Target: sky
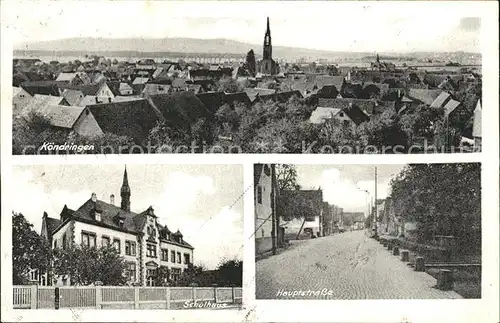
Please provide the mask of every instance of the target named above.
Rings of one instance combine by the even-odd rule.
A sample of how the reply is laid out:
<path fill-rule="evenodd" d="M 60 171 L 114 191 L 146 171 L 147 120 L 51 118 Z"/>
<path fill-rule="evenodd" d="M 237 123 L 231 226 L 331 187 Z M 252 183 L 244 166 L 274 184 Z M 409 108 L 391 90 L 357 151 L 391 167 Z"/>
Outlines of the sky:
<path fill-rule="evenodd" d="M 316 1 L 300 2 L 236 1 L 232 2 L 210 1 L 201 2 L 149 1 L 39 1 L 7 1 L 8 7 L 3 0 L 3 23 L 12 34 L 15 44 L 74 37 L 92 37 L 115 38 L 138 37 L 156 38 L 173 37 L 204 38 L 225 38 L 255 44 L 262 44 L 267 16 L 270 16 L 273 45 L 277 45 L 336 51 L 380 52 L 443 51 L 463 51 L 480 52 L 479 43 L 482 7 L 470 2 L 365 2 Z"/>
<path fill-rule="evenodd" d="M 243 191 L 242 167 L 238 165 L 127 165 L 128 178 L 131 191 L 131 211 L 140 213 L 152 205 L 161 224 L 166 225 L 174 232 L 178 229 L 183 233 L 184 239 L 194 247 L 194 261 L 196 265 L 203 264 L 209 269 L 214 269 L 222 258 L 242 259 L 243 249 L 243 203 L 240 197 Z M 13 211 L 23 213 L 27 220 L 34 224 L 34 229 L 40 233 L 43 212 L 46 211 L 50 217 L 58 218 L 64 204 L 74 211 L 91 197 L 92 192 L 96 193 L 98 199 L 108 202 L 111 194 L 115 194 L 115 204 L 120 205 L 120 193 L 123 177 L 124 165 L 61 165 L 55 166 L 39 165 L 37 166 L 13 166 L 13 178 L 12 199 Z"/>
<path fill-rule="evenodd" d="M 302 189 L 316 189 L 321 188 L 323 191 L 323 200 L 343 208 L 347 212 L 365 212 L 365 217 L 368 210 L 368 206 L 374 198 L 375 194 L 375 165 L 296 165 L 298 177 L 298 183 Z M 386 198 L 390 192 L 390 180 L 399 174 L 405 165 L 376 165 L 377 169 L 377 198 L 380 199 Z"/>

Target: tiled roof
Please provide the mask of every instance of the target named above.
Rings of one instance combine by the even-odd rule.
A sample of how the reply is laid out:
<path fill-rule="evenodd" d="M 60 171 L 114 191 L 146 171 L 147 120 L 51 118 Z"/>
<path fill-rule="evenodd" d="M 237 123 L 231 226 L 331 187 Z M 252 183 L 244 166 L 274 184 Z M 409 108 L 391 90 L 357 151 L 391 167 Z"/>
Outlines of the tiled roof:
<path fill-rule="evenodd" d="M 66 82 L 52 81 L 29 81 L 23 82 L 20 86 L 27 91 L 30 95 L 39 94 L 45 95 L 60 96 L 59 88 L 63 86 Z"/>
<path fill-rule="evenodd" d="M 140 100 L 126 101 L 97 104 L 88 106 L 103 132 L 132 137 L 135 141 L 140 143 L 147 138 L 151 129 L 156 125 L 160 118 L 157 112 L 145 98 Z"/>
<path fill-rule="evenodd" d="M 80 107 L 71 106 L 55 105 L 50 105 L 48 106 L 44 106 L 37 110 L 37 112 L 44 116 L 47 120 L 51 126 L 59 127 L 61 128 L 72 129 L 75 123 L 86 108 Z"/>
<path fill-rule="evenodd" d="M 61 221 L 58 219 L 47 217 L 46 220 L 47 230 L 50 234 L 51 233 L 60 225 Z"/>
<path fill-rule="evenodd" d="M 132 84 L 144 84 L 148 82 L 149 80 L 149 78 L 147 77 L 136 77 L 133 82 Z"/>
<path fill-rule="evenodd" d="M 362 111 L 367 115 L 371 115 L 380 113 L 387 109 L 395 108 L 395 101 L 381 101 L 360 99 L 344 98 L 336 98 L 332 99 L 318 98 L 318 107 L 328 108 L 347 109 L 351 105 L 358 108 Z"/>
<path fill-rule="evenodd" d="M 333 117 L 339 113 L 342 110 L 338 108 L 318 107 L 313 111 L 309 120 L 310 122 L 315 124 L 319 124 L 323 123 L 326 119 L 329 119 Z"/>
<path fill-rule="evenodd" d="M 443 90 L 417 89 L 411 88 L 407 94 L 411 99 L 417 100 L 430 106 L 439 95 L 442 91 Z"/>
<path fill-rule="evenodd" d="M 260 88 L 245 88 L 245 92 L 251 101 L 253 102 L 257 96 L 258 95 L 267 95 L 276 93 L 276 90 L 272 89 Z"/>
<path fill-rule="evenodd" d="M 84 93 L 78 90 L 66 89 L 62 94 L 62 95 L 70 105 L 75 106 L 84 98 Z"/>
<path fill-rule="evenodd" d="M 63 72 L 59 74 L 56 80 L 57 81 L 71 82 L 76 76 L 77 78 L 77 73 L 67 73 Z"/>
<path fill-rule="evenodd" d="M 447 116 L 457 108 L 461 103 L 458 101 L 452 99 L 448 101 L 448 102 L 444 107 L 445 111 L 445 115 Z"/>
<path fill-rule="evenodd" d="M 432 108 L 441 108 L 445 106 L 445 105 L 451 98 L 450 94 L 446 92 L 441 92 L 438 97 L 434 100 L 430 106 Z"/>
<path fill-rule="evenodd" d="M 185 92 L 176 92 L 169 94 L 160 94 L 148 96 L 152 103 L 162 116 L 167 122 L 181 128 L 189 127 L 201 117 L 209 117 L 212 115 L 202 102 L 201 102 L 194 93 L 183 91 Z"/>
<path fill-rule="evenodd" d="M 94 84 L 76 85 L 72 85 L 64 84 L 60 86 L 61 88 L 66 89 L 78 90 L 80 91 L 85 95 L 91 95 L 95 96 L 97 94 L 100 89 L 102 85 L 102 83 L 92 83 Z"/>

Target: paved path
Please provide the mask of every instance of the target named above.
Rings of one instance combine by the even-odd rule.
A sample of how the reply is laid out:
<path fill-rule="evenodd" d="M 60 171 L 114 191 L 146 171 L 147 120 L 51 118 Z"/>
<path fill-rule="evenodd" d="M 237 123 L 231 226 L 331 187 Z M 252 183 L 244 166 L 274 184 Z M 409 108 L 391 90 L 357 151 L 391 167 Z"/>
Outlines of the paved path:
<path fill-rule="evenodd" d="M 433 288 L 436 284 L 435 278 L 423 272 L 417 272 L 394 256 L 378 242 L 366 236 L 364 231 L 355 231 L 309 240 L 297 241 L 295 245 L 279 254 L 256 262 L 256 299 L 419 299 L 442 298 L 463 298 L 454 291 L 443 291 Z M 279 291 L 304 291 L 301 297 L 276 296 Z M 310 291 L 325 290 L 325 296 L 314 296 Z"/>

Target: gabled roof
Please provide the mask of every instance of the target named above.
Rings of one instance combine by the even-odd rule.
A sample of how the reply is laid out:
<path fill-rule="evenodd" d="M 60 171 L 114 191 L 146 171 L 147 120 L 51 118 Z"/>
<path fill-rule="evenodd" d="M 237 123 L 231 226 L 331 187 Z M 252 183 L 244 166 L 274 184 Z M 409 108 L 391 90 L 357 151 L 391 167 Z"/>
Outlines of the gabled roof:
<path fill-rule="evenodd" d="M 417 100 L 430 106 L 439 95 L 442 91 L 443 90 L 421 89 L 417 89 L 411 88 L 407 94 L 407 96 L 411 98 L 412 99 Z"/>
<path fill-rule="evenodd" d="M 171 89 L 171 85 L 151 83 L 147 83 L 144 88 L 141 94 L 146 95 L 151 95 L 165 93 L 169 93 Z"/>
<path fill-rule="evenodd" d="M 459 106 L 462 104 L 458 101 L 452 99 L 448 101 L 448 103 L 444 106 L 445 112 L 445 116 L 447 116 L 452 112 Z"/>
<path fill-rule="evenodd" d="M 35 110 L 45 117 L 51 126 L 69 129 L 72 129 L 75 123 L 86 108 L 80 107 L 71 106 L 55 105 L 48 105 Z"/>
<path fill-rule="evenodd" d="M 360 125 L 360 124 L 369 120 L 369 117 L 360 109 L 356 106 L 352 106 L 347 108 L 342 109 L 342 110 L 356 125 Z"/>
<path fill-rule="evenodd" d="M 327 119 L 333 118 L 336 115 L 342 110 L 338 108 L 318 107 L 313 111 L 309 120 L 312 123 L 316 124 L 320 124 L 324 122 Z"/>
<path fill-rule="evenodd" d="M 251 102 L 249 98 L 246 93 L 247 92 L 238 92 L 236 93 L 224 93 L 223 100 L 223 104 L 227 104 L 231 106 L 232 106 L 237 102 L 243 103 L 243 104 L 248 106 Z"/>
<path fill-rule="evenodd" d="M 93 84 L 75 85 L 64 84 L 60 86 L 60 87 L 64 89 L 69 89 L 81 91 L 84 95 L 89 95 L 96 96 L 104 83 L 91 83 Z"/>
<path fill-rule="evenodd" d="M 69 82 L 73 81 L 76 77 L 79 77 L 77 73 L 69 73 L 63 72 L 59 74 L 56 80 L 57 81 Z"/>
<path fill-rule="evenodd" d="M 318 98 L 318 107 L 326 108 L 330 108 L 345 109 L 349 108 L 351 105 L 360 109 L 364 114 L 368 115 L 372 115 L 376 114 L 381 113 L 385 110 L 395 108 L 395 101 L 382 101 L 361 99 L 345 98 L 336 98 L 332 99 Z"/>
<path fill-rule="evenodd" d="M 247 95 L 252 102 L 255 100 L 258 95 L 268 95 L 276 93 L 276 90 L 272 89 L 260 88 L 245 88 L 245 90 L 244 90 Z"/>
<path fill-rule="evenodd" d="M 66 105 L 65 103 L 67 102 L 64 97 L 35 94 L 31 99 L 25 106 L 22 112 L 22 116 L 27 116 L 31 111 L 35 111 L 43 114 L 45 108 L 48 106 Z"/>
<path fill-rule="evenodd" d="M 196 95 L 197 97 L 212 114 L 213 114 L 223 105 L 224 99 L 224 93 L 222 92 L 207 92 L 203 93 L 200 93 Z"/>
<path fill-rule="evenodd" d="M 136 77 L 133 82 L 132 84 L 144 84 L 148 82 L 149 80 L 149 78 L 147 77 Z"/>
<path fill-rule="evenodd" d="M 152 95 L 148 97 L 155 108 L 168 123 L 183 128 L 188 128 L 201 117 L 211 117 L 211 113 L 199 99 L 194 93 L 183 91 L 185 92 L 175 92 L 168 94 L 160 94 Z"/>
<path fill-rule="evenodd" d="M 59 88 L 63 86 L 66 82 L 52 81 L 30 81 L 26 82 L 22 82 L 20 86 L 27 91 L 30 95 L 39 94 L 55 96 L 60 96 Z"/>
<path fill-rule="evenodd" d="M 137 142 L 141 142 L 147 138 L 151 129 L 155 126 L 160 119 L 157 112 L 146 99 L 116 102 L 97 104 L 88 106 L 93 115 L 103 132 L 108 133 L 131 137 Z"/>
<path fill-rule="evenodd" d="M 82 91 L 70 89 L 65 89 L 62 94 L 62 95 L 71 106 L 76 106 L 84 97 L 84 95 Z"/>
<path fill-rule="evenodd" d="M 45 218 L 46 222 L 47 228 L 48 233 L 52 233 L 61 223 L 62 222 L 58 219 L 47 217 Z"/>
<path fill-rule="evenodd" d="M 440 93 L 438 97 L 434 100 L 430 106 L 432 108 L 440 108 L 444 107 L 447 102 L 451 99 L 451 97 L 449 93 L 442 91 L 444 92 Z"/>

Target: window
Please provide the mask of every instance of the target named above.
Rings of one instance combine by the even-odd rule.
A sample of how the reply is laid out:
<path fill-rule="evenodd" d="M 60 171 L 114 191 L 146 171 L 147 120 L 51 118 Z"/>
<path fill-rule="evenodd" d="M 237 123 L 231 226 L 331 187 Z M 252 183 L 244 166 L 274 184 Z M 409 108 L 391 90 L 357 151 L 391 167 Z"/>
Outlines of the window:
<path fill-rule="evenodd" d="M 177 252 L 177 263 L 181 263 L 181 253 L 179 252 Z"/>
<path fill-rule="evenodd" d="M 174 263 L 175 263 L 175 251 L 171 251 L 171 262 Z"/>
<path fill-rule="evenodd" d="M 54 249 L 57 249 L 57 240 L 54 240 Z"/>
<path fill-rule="evenodd" d="M 259 186 L 257 186 L 257 200 L 259 204 L 262 204 L 262 188 L 259 184 Z"/>
<path fill-rule="evenodd" d="M 342 112 L 340 112 L 339 115 L 340 117 L 344 117 L 344 113 Z"/>
<path fill-rule="evenodd" d="M 66 242 L 67 244 L 66 237 L 66 233 L 64 233 L 62 239 L 62 248 L 65 249 L 66 249 Z"/>
<path fill-rule="evenodd" d="M 121 252 L 121 243 L 120 239 L 116 238 L 114 238 L 113 241 L 113 246 L 118 253 L 120 254 Z"/>
<path fill-rule="evenodd" d="M 168 261 L 168 250 L 166 249 L 162 249 L 161 258 L 162 261 Z"/>
<path fill-rule="evenodd" d="M 102 236 L 102 247 L 108 247 L 110 244 L 110 238 L 107 236 Z"/>
<path fill-rule="evenodd" d="M 94 248 L 96 247 L 96 237 L 95 233 L 87 232 L 83 232 L 81 233 L 82 241 L 82 245 L 87 247 Z"/>
<path fill-rule="evenodd" d="M 129 282 L 133 282 L 136 281 L 136 264 L 134 263 L 128 263 L 127 266 L 126 273 L 127 279 Z"/>
<path fill-rule="evenodd" d="M 146 274 L 147 286 L 152 286 L 156 285 L 154 283 L 156 275 L 156 269 L 147 269 Z"/>
<path fill-rule="evenodd" d="M 156 258 L 157 256 L 157 248 L 155 244 L 147 244 L 147 254 L 145 254 L 149 257 Z"/>
<path fill-rule="evenodd" d="M 131 256 L 135 256 L 136 254 L 136 243 L 132 241 L 126 240 L 125 245 L 125 254 Z"/>
<path fill-rule="evenodd" d="M 184 264 L 189 264 L 190 262 L 190 255 L 185 253 L 184 256 Z"/>
<path fill-rule="evenodd" d="M 170 271 L 171 280 L 175 282 L 180 278 L 181 273 L 181 269 L 179 268 L 171 268 Z"/>

